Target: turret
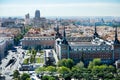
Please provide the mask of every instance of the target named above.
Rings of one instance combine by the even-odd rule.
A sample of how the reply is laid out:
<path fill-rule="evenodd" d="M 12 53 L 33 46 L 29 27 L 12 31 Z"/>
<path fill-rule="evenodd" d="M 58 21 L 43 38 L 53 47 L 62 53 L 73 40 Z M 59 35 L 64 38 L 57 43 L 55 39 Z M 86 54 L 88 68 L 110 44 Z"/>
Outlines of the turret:
<path fill-rule="evenodd" d="M 65 26 L 64 27 L 63 35 L 63 39 L 62 43 L 68 45 L 68 40 L 67 42 L 66 37 Z"/>
<path fill-rule="evenodd" d="M 97 37 L 98 39 L 99 36 L 97 32 L 96 25 L 96 24 L 95 22 L 94 33 L 93 37 L 96 38 Z"/>
<path fill-rule="evenodd" d="M 62 38 L 62 36 L 59 32 L 59 26 L 57 22 L 56 25 L 56 34 L 55 39 L 60 38 Z"/>
<path fill-rule="evenodd" d="M 119 40 L 118 39 L 117 30 L 117 26 L 115 26 L 115 37 L 114 44 L 120 44 Z"/>

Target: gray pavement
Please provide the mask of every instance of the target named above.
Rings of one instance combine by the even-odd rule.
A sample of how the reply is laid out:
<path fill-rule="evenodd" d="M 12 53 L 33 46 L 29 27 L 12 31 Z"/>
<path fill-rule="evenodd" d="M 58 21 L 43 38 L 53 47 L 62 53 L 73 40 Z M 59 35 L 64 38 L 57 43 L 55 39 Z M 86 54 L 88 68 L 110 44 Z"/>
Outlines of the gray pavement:
<path fill-rule="evenodd" d="M 13 52 L 10 50 L 8 51 L 8 55 L 6 56 L 7 57 L 2 60 L 2 64 L 0 65 L 1 69 L 0 70 L 3 76 L 4 75 L 6 78 L 6 80 L 12 80 L 12 76 L 9 75 L 12 75 L 14 70 L 18 70 L 20 66 L 20 62 L 21 64 L 23 62 L 22 53 L 23 51 L 25 51 L 20 48 L 16 47 L 17 48 L 17 52 Z M 16 60 L 15 64 L 11 65 L 10 65 L 7 67 L 5 67 L 9 61 L 11 59 L 13 58 L 11 57 L 15 57 L 16 59 Z M 10 68 L 10 66 L 11 66 L 11 67 Z"/>

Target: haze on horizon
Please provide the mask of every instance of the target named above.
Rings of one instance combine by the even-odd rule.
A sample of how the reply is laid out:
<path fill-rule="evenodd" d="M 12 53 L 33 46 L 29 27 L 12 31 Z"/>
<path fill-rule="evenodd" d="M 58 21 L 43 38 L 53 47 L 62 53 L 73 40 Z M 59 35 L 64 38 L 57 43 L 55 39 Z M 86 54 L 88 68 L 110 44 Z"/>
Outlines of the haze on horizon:
<path fill-rule="evenodd" d="M 28 13 L 30 13 L 30 16 L 34 16 L 35 10 L 40 10 L 41 12 L 41 16 L 120 16 L 120 0 L 0 0 L 0 17 L 3 16 L 23 16 Z"/>

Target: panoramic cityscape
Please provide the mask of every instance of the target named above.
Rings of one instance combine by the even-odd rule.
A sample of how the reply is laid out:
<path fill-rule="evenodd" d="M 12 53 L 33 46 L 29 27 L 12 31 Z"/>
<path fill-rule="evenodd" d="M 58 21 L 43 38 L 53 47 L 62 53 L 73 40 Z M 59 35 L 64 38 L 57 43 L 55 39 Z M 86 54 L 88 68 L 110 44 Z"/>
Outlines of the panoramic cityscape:
<path fill-rule="evenodd" d="M 120 80 L 120 9 L 119 11 L 120 5 L 120 1 L 116 0 L 68 0 L 62 0 L 58 1 L 50 0 L 52 1 L 46 0 L 47 1 L 39 0 L 34 1 L 32 0 L 20 0 L 22 1 L 14 0 L 1 0 L 0 3 L 0 80 Z"/>

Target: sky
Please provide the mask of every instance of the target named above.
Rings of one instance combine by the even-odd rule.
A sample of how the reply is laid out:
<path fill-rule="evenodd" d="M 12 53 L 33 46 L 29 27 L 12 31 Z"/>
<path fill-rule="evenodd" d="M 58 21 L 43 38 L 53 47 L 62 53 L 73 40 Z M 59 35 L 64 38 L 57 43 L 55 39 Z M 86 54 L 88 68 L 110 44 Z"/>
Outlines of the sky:
<path fill-rule="evenodd" d="M 41 16 L 45 16 L 43 17 L 50 16 L 59 16 L 57 17 L 62 16 L 120 16 L 120 0 L 0 0 L 0 17 L 3 16 L 26 16 L 24 15 L 28 13 L 31 14 L 29 15 L 34 17 L 35 11 L 36 10 L 40 10 Z"/>

